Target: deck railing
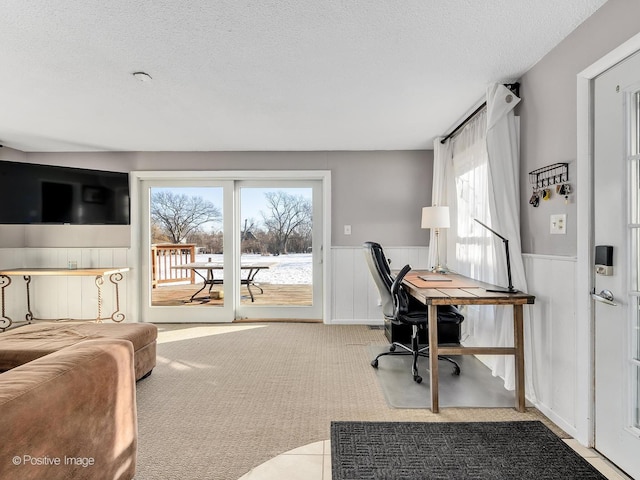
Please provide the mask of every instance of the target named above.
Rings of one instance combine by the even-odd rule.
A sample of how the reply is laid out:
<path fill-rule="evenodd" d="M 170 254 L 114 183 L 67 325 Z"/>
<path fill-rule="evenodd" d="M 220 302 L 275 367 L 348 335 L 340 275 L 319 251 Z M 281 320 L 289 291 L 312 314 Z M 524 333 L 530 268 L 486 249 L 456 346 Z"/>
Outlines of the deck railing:
<path fill-rule="evenodd" d="M 195 272 L 191 269 L 185 269 L 173 268 L 195 261 L 196 244 L 153 244 L 151 248 L 152 282 L 152 288 L 156 288 L 159 284 L 189 281 L 191 284 L 195 283 Z"/>

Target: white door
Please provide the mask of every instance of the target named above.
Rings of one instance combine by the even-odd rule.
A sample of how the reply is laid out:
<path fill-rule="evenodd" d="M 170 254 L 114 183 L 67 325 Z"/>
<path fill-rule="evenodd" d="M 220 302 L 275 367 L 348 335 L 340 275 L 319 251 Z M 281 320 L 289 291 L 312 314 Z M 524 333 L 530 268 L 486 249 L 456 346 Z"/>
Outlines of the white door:
<path fill-rule="evenodd" d="M 640 54 L 636 54 L 594 79 L 594 245 L 613 247 L 613 270 L 611 276 L 594 273 L 595 351 L 595 448 L 634 478 L 640 478 L 640 220 L 640 153 L 639 148 L 640 126 Z"/>
<path fill-rule="evenodd" d="M 249 180 L 236 182 L 236 214 L 240 231 L 238 237 L 240 244 L 236 250 L 240 253 L 240 274 L 236 283 L 239 288 L 236 305 L 236 319 L 306 319 L 322 321 L 323 317 L 323 250 L 322 246 L 323 216 L 322 182 L 317 180 Z M 246 284 L 248 275 L 254 275 L 251 289 Z M 252 268 L 252 266 L 265 267 L 258 270 Z"/>
<path fill-rule="evenodd" d="M 143 321 L 162 323 L 187 323 L 232 322 L 234 318 L 235 291 L 233 287 L 236 274 L 234 267 L 233 181 L 181 179 L 174 180 L 159 179 L 142 181 L 140 190 L 141 222 L 142 306 Z M 215 232 L 215 246 L 195 243 L 182 243 L 185 239 L 194 237 L 183 232 L 173 234 L 169 231 L 185 230 L 180 225 L 191 222 L 191 218 L 202 216 L 205 202 L 216 211 L 215 220 L 198 226 L 201 231 Z M 151 221 L 160 209 L 160 217 L 167 217 L 171 226 L 163 228 L 163 236 L 158 238 L 156 230 L 162 226 L 158 220 Z M 196 268 L 180 268 L 190 264 L 214 265 L 220 269 Z M 231 280 L 214 284 L 213 280 L 222 278 Z M 212 292 L 219 292 L 215 300 L 210 299 Z M 196 206 L 191 206 L 195 198 Z"/>

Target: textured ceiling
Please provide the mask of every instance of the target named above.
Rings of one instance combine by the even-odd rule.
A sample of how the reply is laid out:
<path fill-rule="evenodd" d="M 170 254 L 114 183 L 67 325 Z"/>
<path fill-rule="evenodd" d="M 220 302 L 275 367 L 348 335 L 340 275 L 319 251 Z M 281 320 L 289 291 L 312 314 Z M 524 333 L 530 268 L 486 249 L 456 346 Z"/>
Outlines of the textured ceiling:
<path fill-rule="evenodd" d="M 0 20 L 0 143 L 24 151 L 174 151 L 405 150 L 432 148 L 433 137 L 442 134 L 482 97 L 488 83 L 516 80 L 605 2 L 601 0 L 279 0 L 196 0 L 185 2 L 174 0 L 2 0 Z M 154 79 L 144 83 L 131 76 L 135 71 L 145 71 Z"/>

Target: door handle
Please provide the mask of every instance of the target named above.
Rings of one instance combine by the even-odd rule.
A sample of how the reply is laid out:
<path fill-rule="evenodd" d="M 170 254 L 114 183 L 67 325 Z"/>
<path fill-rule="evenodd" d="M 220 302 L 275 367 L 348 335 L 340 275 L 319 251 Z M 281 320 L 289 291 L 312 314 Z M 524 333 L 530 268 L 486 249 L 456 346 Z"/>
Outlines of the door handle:
<path fill-rule="evenodd" d="M 607 290 L 602 290 L 599 294 L 595 294 L 595 289 L 591 294 L 592 298 L 595 300 L 605 304 L 613 306 L 617 306 L 617 304 L 612 300 L 614 300 L 614 296 L 611 291 Z"/>

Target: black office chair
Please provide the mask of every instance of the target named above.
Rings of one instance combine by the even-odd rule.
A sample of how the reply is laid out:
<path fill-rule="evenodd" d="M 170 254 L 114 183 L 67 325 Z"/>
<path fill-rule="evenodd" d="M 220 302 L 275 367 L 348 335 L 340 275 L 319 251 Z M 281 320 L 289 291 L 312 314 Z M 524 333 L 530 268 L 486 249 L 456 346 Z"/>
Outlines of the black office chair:
<path fill-rule="evenodd" d="M 426 307 L 413 299 L 402 286 L 403 279 L 411 269 L 411 265 L 406 265 L 394 279 L 392 276 L 388 262 L 380 245 L 374 242 L 365 242 L 364 246 L 366 259 L 373 278 L 381 297 L 383 314 L 386 319 L 395 324 L 410 325 L 412 329 L 411 342 L 411 348 L 400 342 L 392 342 L 388 352 L 380 353 L 371 363 L 372 367 L 377 368 L 379 357 L 387 355 L 413 355 L 412 372 L 414 381 L 421 383 L 423 378 L 418 374 L 417 361 L 419 357 L 428 357 L 429 346 L 419 347 L 419 334 L 421 330 L 428 330 L 428 315 Z M 465 318 L 455 306 L 438 306 L 438 328 L 453 325 L 458 326 Z M 460 375 L 460 368 L 457 362 L 448 357 L 439 356 L 439 359 L 451 363 L 454 367 L 453 375 Z"/>

